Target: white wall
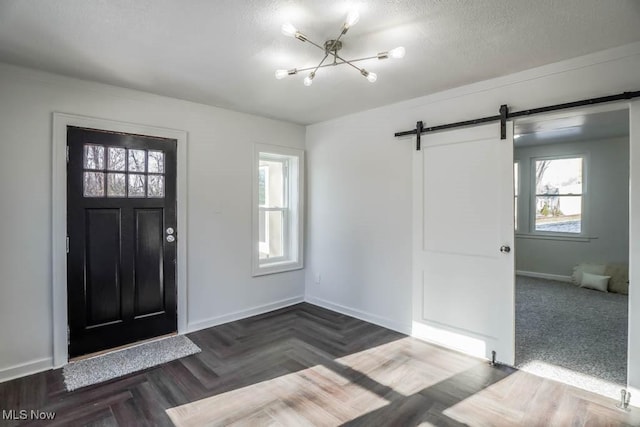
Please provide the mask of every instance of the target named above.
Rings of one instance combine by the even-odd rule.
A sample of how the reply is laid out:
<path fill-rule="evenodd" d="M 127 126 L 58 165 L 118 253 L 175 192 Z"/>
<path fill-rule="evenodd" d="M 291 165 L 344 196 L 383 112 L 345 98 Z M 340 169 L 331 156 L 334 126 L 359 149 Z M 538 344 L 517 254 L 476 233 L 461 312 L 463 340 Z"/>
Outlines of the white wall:
<path fill-rule="evenodd" d="M 508 104 L 512 111 L 633 90 L 640 90 L 640 43 L 626 46 L 427 96 L 313 125 L 307 128 L 308 188 L 309 193 L 306 280 L 307 300 L 404 331 L 410 331 L 412 316 L 411 173 L 414 138 L 395 138 L 393 133 L 414 128 L 417 120 L 424 120 L 426 126 L 442 124 L 497 114 L 500 104 Z M 628 362 L 640 364 L 640 354 L 635 352 Z M 317 273 L 321 273 L 321 283 L 315 283 Z M 632 221 L 640 221 L 640 214 L 636 214 Z"/>
<path fill-rule="evenodd" d="M 0 64 L 0 231 L 2 252 L 0 259 L 0 380 L 49 367 L 52 353 L 51 238 L 52 112 L 60 112 L 188 131 L 188 232 L 187 236 L 188 266 L 188 328 L 192 330 L 213 325 L 302 300 L 304 293 L 304 271 L 251 278 L 251 191 L 252 144 L 257 142 L 304 148 L 305 129 L 300 126 L 183 101 L 82 81 Z"/>
<path fill-rule="evenodd" d="M 516 239 L 516 270 L 530 272 L 566 276 L 570 276 L 575 265 L 582 262 L 601 263 L 628 263 L 629 255 L 628 221 L 629 213 L 629 137 L 611 139 L 520 147 L 514 149 L 514 159 L 518 161 L 520 170 L 519 223 Z M 542 239 L 538 236 L 532 237 L 529 231 L 533 218 L 530 208 L 531 204 L 531 159 L 538 157 L 580 154 L 586 155 L 585 186 L 587 193 L 585 197 L 584 222 L 587 240 L 560 240 Z"/>

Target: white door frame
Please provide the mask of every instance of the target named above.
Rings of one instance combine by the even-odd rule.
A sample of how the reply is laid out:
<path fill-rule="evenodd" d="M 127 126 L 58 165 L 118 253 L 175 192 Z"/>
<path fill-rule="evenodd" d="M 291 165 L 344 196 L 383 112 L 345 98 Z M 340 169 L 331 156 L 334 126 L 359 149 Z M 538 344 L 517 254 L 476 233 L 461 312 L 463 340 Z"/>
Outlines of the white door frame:
<path fill-rule="evenodd" d="M 184 334 L 187 330 L 187 212 L 187 144 L 188 140 L 186 131 L 177 130 L 70 114 L 53 112 L 52 150 L 52 320 L 53 356 L 53 367 L 58 368 L 68 363 L 68 343 L 67 330 L 68 326 L 67 305 L 67 263 L 66 246 L 67 226 L 66 222 L 67 198 L 67 164 L 66 160 L 67 126 L 73 126 L 118 132 L 146 135 L 177 140 L 177 227 L 179 235 L 177 242 L 177 270 L 176 274 L 177 296 L 177 318 L 178 334 Z"/>
<path fill-rule="evenodd" d="M 640 408 L 640 370 L 637 365 L 640 358 L 640 293 L 637 289 L 636 279 L 640 280 L 640 276 L 637 272 L 640 268 L 640 217 L 640 101 L 636 100 L 627 104 L 629 109 L 630 131 L 629 142 L 630 156 L 629 225 L 629 270 L 628 323 L 627 383 L 627 387 L 631 394 L 631 404 Z"/>
<path fill-rule="evenodd" d="M 635 270 L 640 270 L 640 239 L 635 238 L 640 234 L 640 185 L 640 120 L 634 120 L 640 116 L 640 101 L 622 101 L 600 105 L 588 106 L 546 114 L 515 119 L 519 123 L 524 123 L 539 120 L 541 116 L 548 119 L 561 117 L 563 118 L 582 115 L 626 109 L 629 115 L 629 154 L 630 158 L 629 169 L 630 180 L 629 197 L 629 271 L 628 322 L 627 367 L 627 388 L 631 393 L 631 405 L 640 407 L 640 371 L 633 362 L 640 360 L 640 328 L 639 324 L 640 314 L 640 293 L 634 290 L 634 284 L 638 275 Z"/>

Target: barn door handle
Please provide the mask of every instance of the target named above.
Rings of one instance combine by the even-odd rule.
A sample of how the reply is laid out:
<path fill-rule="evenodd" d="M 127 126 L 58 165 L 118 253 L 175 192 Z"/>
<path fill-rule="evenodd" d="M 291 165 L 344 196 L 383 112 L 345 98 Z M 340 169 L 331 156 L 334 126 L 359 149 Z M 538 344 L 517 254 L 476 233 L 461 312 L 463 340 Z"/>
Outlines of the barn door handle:
<path fill-rule="evenodd" d="M 510 246 L 506 245 L 504 245 L 500 247 L 500 252 L 506 254 L 510 253 L 511 249 Z"/>

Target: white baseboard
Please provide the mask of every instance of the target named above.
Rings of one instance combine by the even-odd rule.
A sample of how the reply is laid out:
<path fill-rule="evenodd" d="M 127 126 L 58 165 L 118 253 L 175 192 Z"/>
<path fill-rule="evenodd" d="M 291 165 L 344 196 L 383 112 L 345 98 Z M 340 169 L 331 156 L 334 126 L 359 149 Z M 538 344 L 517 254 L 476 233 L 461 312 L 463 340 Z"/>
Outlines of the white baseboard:
<path fill-rule="evenodd" d="M 0 370 L 0 383 L 3 382 L 22 377 L 49 370 L 53 368 L 52 359 L 50 357 L 24 363 Z"/>
<path fill-rule="evenodd" d="M 296 304 L 304 302 L 304 296 L 299 296 L 290 298 L 259 306 L 257 306 L 244 310 L 238 311 L 223 315 L 187 324 L 187 333 L 193 332 L 211 327 L 257 315 L 283 308 Z"/>
<path fill-rule="evenodd" d="M 545 273 L 517 270 L 515 275 L 519 275 L 528 277 L 539 278 L 557 281 L 572 283 L 572 277 L 570 276 L 558 275 Z"/>
<path fill-rule="evenodd" d="M 387 328 L 407 335 L 411 335 L 411 325 L 400 322 L 357 309 L 338 304 L 319 298 L 311 296 L 307 296 L 305 299 L 306 302 L 326 309 L 350 316 L 373 324 Z"/>

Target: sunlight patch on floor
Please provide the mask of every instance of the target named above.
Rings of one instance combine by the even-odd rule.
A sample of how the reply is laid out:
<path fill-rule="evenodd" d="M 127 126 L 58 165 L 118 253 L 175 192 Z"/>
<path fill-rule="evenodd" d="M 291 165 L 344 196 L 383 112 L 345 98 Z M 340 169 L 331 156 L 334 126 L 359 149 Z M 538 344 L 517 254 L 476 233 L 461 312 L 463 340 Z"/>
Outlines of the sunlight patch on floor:
<path fill-rule="evenodd" d="M 478 391 L 463 399 L 443 411 L 444 415 L 460 423 L 474 425 L 491 425 L 496 419 L 500 419 L 501 425 L 523 425 L 523 413 L 527 413 L 527 406 L 534 398 L 537 389 L 520 385 L 520 381 L 527 382 L 526 378 L 528 374 L 516 371 L 510 375 Z M 478 419 L 479 414 L 483 414 L 483 420 Z"/>
<path fill-rule="evenodd" d="M 533 360 L 523 365 L 518 369 L 541 377 L 550 379 L 564 383 L 575 387 L 611 398 L 618 399 L 620 395 L 620 390 L 625 387 L 621 384 L 617 384 L 588 375 L 548 363 L 543 361 Z"/>
<path fill-rule="evenodd" d="M 292 350 L 286 357 L 301 362 L 312 360 L 315 366 L 166 410 L 166 412 L 176 426 L 226 425 L 241 420 L 259 424 L 280 423 L 284 425 L 320 424 L 325 425 L 339 425 L 371 413 L 388 405 L 392 402 L 402 402 L 408 397 L 445 381 L 453 375 L 464 372 L 478 365 L 478 361 L 423 342 L 410 337 L 406 337 L 333 360 L 324 355 L 303 350 Z"/>
<path fill-rule="evenodd" d="M 166 410 L 167 414 L 176 426 L 228 425 L 238 420 L 246 421 L 250 419 L 259 424 L 266 420 L 285 425 L 307 425 L 323 419 L 323 424 L 338 425 L 389 404 L 387 400 L 360 386 L 347 381 L 343 377 L 327 367 L 320 365 L 255 384 Z"/>
<path fill-rule="evenodd" d="M 341 364 L 349 367 L 365 374 L 377 383 L 386 386 L 399 393 L 408 396 L 439 383 L 454 375 L 466 371 L 479 362 L 467 357 L 460 357 L 455 353 L 409 337 L 401 339 L 336 359 Z"/>

